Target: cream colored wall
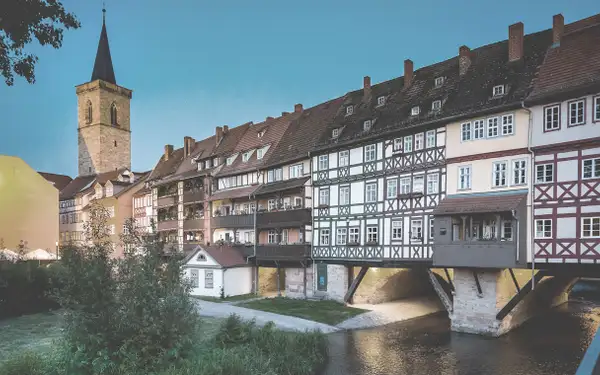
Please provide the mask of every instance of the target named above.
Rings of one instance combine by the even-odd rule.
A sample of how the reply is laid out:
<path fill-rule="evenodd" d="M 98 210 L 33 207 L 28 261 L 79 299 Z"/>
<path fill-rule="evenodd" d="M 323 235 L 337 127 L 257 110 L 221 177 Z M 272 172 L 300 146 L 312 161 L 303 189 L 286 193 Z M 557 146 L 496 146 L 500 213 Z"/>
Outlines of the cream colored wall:
<path fill-rule="evenodd" d="M 479 117 L 448 124 L 446 128 L 446 158 L 449 159 L 457 157 L 522 148 L 528 147 L 529 112 L 523 110 L 512 111 L 499 113 L 483 117 Z M 461 124 L 468 122 L 472 122 L 476 120 L 485 119 L 487 124 L 487 119 L 493 117 L 500 117 L 512 113 L 515 115 L 515 125 L 514 134 L 504 136 L 500 135 L 496 137 L 473 140 L 463 142 L 461 136 Z"/>
<path fill-rule="evenodd" d="M 15 249 L 21 240 L 27 241 L 28 248 L 33 249 L 41 248 L 54 252 L 59 233 L 59 217 L 58 190 L 21 159 L 17 157 L 0 155 L 0 237 L 7 248 Z"/>

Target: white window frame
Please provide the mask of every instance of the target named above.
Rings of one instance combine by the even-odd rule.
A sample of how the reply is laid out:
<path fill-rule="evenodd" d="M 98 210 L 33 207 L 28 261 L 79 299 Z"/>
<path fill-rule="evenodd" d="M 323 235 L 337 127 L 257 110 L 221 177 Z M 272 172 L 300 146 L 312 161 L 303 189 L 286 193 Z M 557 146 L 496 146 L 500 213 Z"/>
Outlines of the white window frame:
<path fill-rule="evenodd" d="M 342 150 L 344 151 L 340 151 L 338 155 L 339 163 L 339 167 L 344 167 L 349 165 L 349 151 L 347 150 Z"/>
<path fill-rule="evenodd" d="M 319 205 L 329 205 L 330 199 L 329 189 L 327 188 L 323 189 L 322 187 L 319 191 Z"/>
<path fill-rule="evenodd" d="M 264 157 L 265 149 L 264 147 L 257 150 L 257 159 L 260 160 Z"/>
<path fill-rule="evenodd" d="M 320 171 L 327 170 L 329 165 L 328 164 L 328 155 L 319 155 L 318 158 L 318 170 Z"/>
<path fill-rule="evenodd" d="M 544 126 L 544 132 L 559 130 L 560 128 L 560 104 L 544 107 L 544 118 L 543 122 Z"/>
<path fill-rule="evenodd" d="M 289 167 L 289 178 L 298 178 L 303 176 L 303 164 L 301 163 L 299 164 L 293 165 Z"/>
<path fill-rule="evenodd" d="M 403 195 L 406 194 L 411 194 L 412 180 L 410 177 L 401 177 L 399 180 L 399 193 Z"/>
<path fill-rule="evenodd" d="M 471 165 L 464 165 L 458 167 L 458 190 L 471 190 L 472 169 Z"/>
<path fill-rule="evenodd" d="M 418 106 L 416 106 L 411 108 L 411 116 L 414 116 L 419 115 L 420 111 L 420 107 Z"/>
<path fill-rule="evenodd" d="M 484 139 L 485 137 L 485 119 L 478 119 L 480 120 L 475 120 L 473 121 L 472 134 L 472 139 L 476 140 L 477 139 Z"/>
<path fill-rule="evenodd" d="M 523 185 L 527 185 L 527 159 L 518 159 L 512 161 L 512 186 Z"/>
<path fill-rule="evenodd" d="M 554 164 L 550 163 L 545 163 L 547 164 L 538 164 L 535 166 L 536 170 L 536 177 L 535 181 L 537 185 L 538 184 L 550 183 L 554 182 Z M 548 171 L 549 169 L 551 172 L 551 177 L 548 181 L 547 177 Z M 542 180 L 539 177 L 539 173 L 541 169 L 543 176 Z"/>
<path fill-rule="evenodd" d="M 487 119 L 487 129 L 486 134 L 487 138 L 493 138 L 498 137 L 500 133 L 499 130 L 499 121 L 500 121 L 498 117 L 491 117 Z"/>
<path fill-rule="evenodd" d="M 276 244 L 277 242 L 277 234 L 275 230 L 273 229 L 272 229 L 268 231 L 268 235 L 267 242 L 269 244 Z"/>
<path fill-rule="evenodd" d="M 535 221 L 535 225 L 534 229 L 535 233 L 535 238 L 540 239 L 548 239 L 552 238 L 553 226 L 553 224 L 552 219 L 536 219 Z M 548 226 L 550 234 L 546 237 L 547 228 Z M 540 223 L 541 225 L 541 231 L 539 230 L 540 228 Z"/>
<path fill-rule="evenodd" d="M 366 145 L 364 148 L 364 156 L 365 162 L 371 162 L 376 160 L 377 158 L 376 148 L 376 144 L 372 144 L 370 145 Z"/>
<path fill-rule="evenodd" d="M 339 128 L 336 128 L 332 130 L 332 138 L 337 138 L 339 135 Z"/>
<path fill-rule="evenodd" d="M 242 154 L 242 160 L 243 162 L 247 162 L 249 160 L 252 153 L 252 151 L 247 151 Z"/>
<path fill-rule="evenodd" d="M 346 245 L 347 243 L 347 228 L 337 228 L 336 231 L 336 245 Z"/>
<path fill-rule="evenodd" d="M 349 205 L 350 203 L 350 186 L 340 186 L 339 189 L 339 205 Z"/>
<path fill-rule="evenodd" d="M 204 279 L 205 289 L 213 289 L 214 287 L 214 274 L 213 270 L 204 270 Z"/>
<path fill-rule="evenodd" d="M 505 85 L 497 85 L 493 87 L 493 96 L 496 97 L 501 96 L 505 94 Z"/>
<path fill-rule="evenodd" d="M 398 152 L 403 150 L 403 138 L 401 137 L 397 137 L 399 138 L 395 138 L 393 142 L 393 150 L 394 152 Z"/>
<path fill-rule="evenodd" d="M 377 99 L 377 106 L 381 106 L 385 105 L 386 97 L 384 96 L 379 96 Z"/>
<path fill-rule="evenodd" d="M 424 193 L 425 185 L 424 187 L 425 183 L 424 175 L 416 175 L 418 176 L 413 176 L 412 188 L 412 192 L 415 193 Z"/>
<path fill-rule="evenodd" d="M 472 139 L 471 126 L 471 122 L 461 123 L 461 141 L 464 142 L 469 141 Z"/>
<path fill-rule="evenodd" d="M 378 226 L 370 225 L 366 227 L 366 235 L 367 233 L 366 242 L 369 243 L 373 243 L 378 244 L 379 242 L 379 238 L 378 234 L 379 234 Z"/>
<path fill-rule="evenodd" d="M 503 136 L 509 135 L 513 135 L 514 133 L 515 128 L 514 119 L 514 115 L 512 114 L 505 114 L 507 115 L 502 115 L 501 120 L 502 118 L 502 127 L 501 131 Z"/>
<path fill-rule="evenodd" d="M 352 115 L 353 113 L 353 107 L 354 106 L 350 105 L 346 107 L 346 116 Z"/>
<path fill-rule="evenodd" d="M 432 148 L 436 146 L 436 130 L 430 130 L 426 132 L 426 148 Z"/>
<path fill-rule="evenodd" d="M 326 246 L 330 245 L 330 229 L 324 228 L 322 229 L 320 229 L 319 241 L 320 245 Z"/>
<path fill-rule="evenodd" d="M 600 238 L 600 217 L 585 217 L 581 218 L 581 238 Z M 598 225 L 598 230 L 594 229 L 594 225 Z M 585 232 L 590 232 L 586 235 Z M 588 228 L 587 231 L 586 227 Z M 590 223 L 585 223 L 588 222 Z"/>
<path fill-rule="evenodd" d="M 414 135 L 414 142 L 415 150 L 422 150 L 424 147 L 424 133 L 418 133 Z"/>
<path fill-rule="evenodd" d="M 568 126 L 576 126 L 585 124 L 585 116 L 586 118 L 585 109 L 585 99 L 579 99 L 581 100 L 576 100 L 568 103 Z M 574 117 L 573 116 L 573 112 L 575 109 L 575 121 L 573 121 Z"/>
<path fill-rule="evenodd" d="M 377 183 L 373 182 L 374 183 L 369 183 L 365 184 L 365 202 L 368 203 L 373 203 L 377 202 Z"/>
<path fill-rule="evenodd" d="M 434 238 L 434 218 L 430 218 L 429 221 L 429 231 L 428 236 L 429 240 L 433 240 Z"/>
<path fill-rule="evenodd" d="M 356 244 L 360 243 L 360 228 L 356 227 L 351 227 L 349 228 L 348 229 L 348 243 Z"/>
<path fill-rule="evenodd" d="M 397 241 L 402 240 L 403 224 L 402 220 L 392 220 L 391 223 L 391 240 L 393 241 Z"/>
<path fill-rule="evenodd" d="M 439 191 L 439 174 L 437 173 L 427 174 L 427 194 L 437 194 Z"/>
<path fill-rule="evenodd" d="M 410 223 L 411 227 L 410 234 L 410 238 L 411 242 L 416 241 L 422 241 L 423 239 L 423 219 L 419 218 L 411 218 Z M 420 234 L 420 237 L 417 235 Z"/>
<path fill-rule="evenodd" d="M 498 161 L 492 163 L 492 187 L 508 187 L 508 161 Z"/>
<path fill-rule="evenodd" d="M 586 159 L 582 160 L 582 179 L 595 179 L 600 178 L 600 158 L 588 158 L 590 159 Z M 589 167 L 589 176 L 586 172 L 586 165 L 589 161 L 590 166 Z"/>
<path fill-rule="evenodd" d="M 437 111 L 441 110 L 442 104 L 441 100 L 436 100 L 432 102 L 432 111 Z"/>
<path fill-rule="evenodd" d="M 434 84 L 435 88 L 438 88 L 442 86 L 444 81 L 444 77 L 436 77 L 434 81 Z"/>
<path fill-rule="evenodd" d="M 600 96 L 598 96 L 593 98 L 593 106 L 592 111 L 593 121 L 596 122 L 600 122 Z"/>
<path fill-rule="evenodd" d="M 398 194 L 398 181 L 396 178 L 392 178 L 387 180 L 386 195 L 387 199 L 396 199 Z"/>
<path fill-rule="evenodd" d="M 365 131 L 365 132 L 370 130 L 372 126 L 372 120 L 365 120 L 363 123 L 363 131 Z"/>
<path fill-rule="evenodd" d="M 267 203 L 268 203 L 268 211 L 272 211 L 276 209 L 277 206 L 276 201 L 275 199 L 269 199 Z"/>
<path fill-rule="evenodd" d="M 410 136 L 406 136 L 403 138 L 404 142 L 403 152 L 405 153 L 412 152 L 413 150 L 413 139 L 412 135 Z"/>

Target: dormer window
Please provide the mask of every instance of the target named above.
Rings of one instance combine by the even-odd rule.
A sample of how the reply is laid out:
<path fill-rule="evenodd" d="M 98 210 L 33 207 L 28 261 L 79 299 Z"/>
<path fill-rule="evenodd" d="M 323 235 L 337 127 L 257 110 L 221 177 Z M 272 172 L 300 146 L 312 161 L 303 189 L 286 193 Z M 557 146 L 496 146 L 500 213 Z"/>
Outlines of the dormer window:
<path fill-rule="evenodd" d="M 206 256 L 204 254 L 200 253 L 197 257 L 197 261 L 206 261 Z"/>
<path fill-rule="evenodd" d="M 247 162 L 249 160 L 251 155 L 252 155 L 252 151 L 248 151 L 248 152 L 243 153 L 242 157 L 242 161 L 245 162 Z"/>
<path fill-rule="evenodd" d="M 412 107 L 411 111 L 411 115 L 414 116 L 419 115 L 420 111 L 420 110 L 419 106 L 414 106 L 416 107 Z"/>
<path fill-rule="evenodd" d="M 441 110 L 441 106 L 442 106 L 441 100 L 436 100 L 432 102 L 432 109 L 433 111 L 437 111 Z"/>
<path fill-rule="evenodd" d="M 235 154 L 227 158 L 226 163 L 226 165 L 231 165 L 235 160 L 237 156 L 237 154 Z"/>
<path fill-rule="evenodd" d="M 264 155 L 265 155 L 269 148 L 268 144 L 267 146 L 266 146 L 262 148 L 257 150 L 257 158 L 258 160 L 263 159 Z"/>
<path fill-rule="evenodd" d="M 370 130 L 372 126 L 372 120 L 365 120 L 363 124 L 363 131 L 365 131 L 365 132 Z"/>
<path fill-rule="evenodd" d="M 262 130 L 258 132 L 257 135 L 258 138 L 262 138 L 264 135 L 265 134 L 265 130 Z"/>
<path fill-rule="evenodd" d="M 381 96 L 377 98 L 377 106 L 382 106 L 384 105 L 386 100 L 385 96 Z"/>
<path fill-rule="evenodd" d="M 493 96 L 496 97 L 501 96 L 505 94 L 505 86 L 503 85 L 497 85 L 493 87 Z"/>
<path fill-rule="evenodd" d="M 434 82 L 435 86 L 435 88 L 438 88 L 442 86 L 444 82 L 444 77 L 436 77 Z"/>
<path fill-rule="evenodd" d="M 340 132 L 339 128 L 336 128 L 332 130 L 332 138 L 338 138 Z"/>
<path fill-rule="evenodd" d="M 205 162 L 205 168 L 207 169 L 211 168 L 211 160 L 209 159 L 208 158 Z"/>
<path fill-rule="evenodd" d="M 353 113 L 353 107 L 354 106 L 350 105 L 346 107 L 346 116 L 352 115 Z"/>

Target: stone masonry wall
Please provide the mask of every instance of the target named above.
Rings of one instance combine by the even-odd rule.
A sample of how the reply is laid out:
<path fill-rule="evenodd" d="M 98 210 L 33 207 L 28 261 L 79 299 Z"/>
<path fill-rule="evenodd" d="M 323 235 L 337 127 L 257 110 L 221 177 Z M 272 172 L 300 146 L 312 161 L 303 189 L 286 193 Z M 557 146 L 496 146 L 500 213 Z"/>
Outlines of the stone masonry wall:
<path fill-rule="evenodd" d="M 353 302 L 360 303 L 377 304 L 410 297 L 427 295 L 434 293 L 425 269 L 406 269 L 384 268 L 369 268 L 365 276 L 354 295 Z M 354 276 L 358 275 L 360 268 L 354 268 Z"/>
<path fill-rule="evenodd" d="M 306 287 L 304 284 L 304 268 L 285 268 L 285 293 L 286 297 L 293 298 L 309 298 L 313 296 L 313 268 L 309 266 L 306 270 Z M 306 290 L 306 297 L 305 294 L 305 288 Z"/>
<path fill-rule="evenodd" d="M 344 296 L 348 289 L 348 271 L 346 266 L 336 265 L 327 265 L 327 291 L 316 291 L 316 279 L 314 283 L 315 296 L 319 296 L 324 298 L 343 302 Z M 316 275 L 316 265 L 314 265 L 313 270 Z"/>

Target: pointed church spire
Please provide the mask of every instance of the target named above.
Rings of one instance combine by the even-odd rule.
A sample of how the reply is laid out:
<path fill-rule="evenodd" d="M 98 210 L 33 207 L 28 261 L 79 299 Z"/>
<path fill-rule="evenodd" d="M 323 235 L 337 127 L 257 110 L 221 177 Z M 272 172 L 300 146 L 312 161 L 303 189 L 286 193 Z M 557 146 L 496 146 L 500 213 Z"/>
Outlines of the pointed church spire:
<path fill-rule="evenodd" d="M 105 21 L 106 10 L 103 6 L 102 13 L 103 11 L 103 23 L 94 66 L 91 81 L 94 81 L 99 79 L 111 83 L 116 84 L 116 80 L 112 63 Z"/>

